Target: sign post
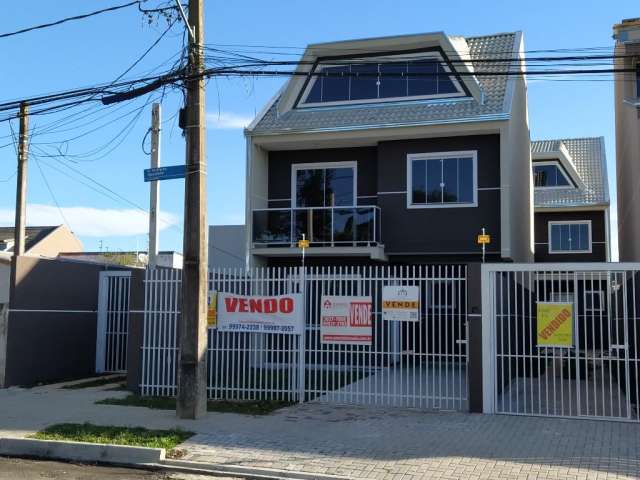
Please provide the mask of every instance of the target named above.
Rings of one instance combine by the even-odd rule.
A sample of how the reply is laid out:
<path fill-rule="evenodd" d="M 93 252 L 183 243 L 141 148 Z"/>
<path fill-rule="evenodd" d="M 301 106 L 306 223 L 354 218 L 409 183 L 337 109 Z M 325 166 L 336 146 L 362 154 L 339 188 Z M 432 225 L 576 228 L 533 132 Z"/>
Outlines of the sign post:
<path fill-rule="evenodd" d="M 309 247 L 310 243 L 306 238 L 306 234 L 304 232 L 302 235 L 302 239 L 297 242 L 297 246 L 302 250 L 302 267 L 304 270 L 305 264 L 305 250 Z"/>
<path fill-rule="evenodd" d="M 485 229 L 483 226 L 481 234 L 477 236 L 477 243 L 482 245 L 482 262 L 485 263 L 485 255 L 486 251 L 485 246 L 491 242 L 491 236 L 485 233 Z"/>

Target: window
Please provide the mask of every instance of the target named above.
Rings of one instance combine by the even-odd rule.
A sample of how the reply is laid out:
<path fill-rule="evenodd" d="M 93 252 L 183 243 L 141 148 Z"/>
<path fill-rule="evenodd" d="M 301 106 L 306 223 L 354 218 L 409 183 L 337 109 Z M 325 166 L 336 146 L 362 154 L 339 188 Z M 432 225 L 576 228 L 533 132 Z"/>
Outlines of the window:
<path fill-rule="evenodd" d="M 473 151 L 461 152 L 436 153 L 422 154 L 408 154 L 407 171 L 408 181 L 407 204 L 408 208 L 443 207 L 454 207 L 477 206 L 477 153 Z"/>
<path fill-rule="evenodd" d="M 575 221 L 573 222 L 549 222 L 549 253 L 591 253 L 591 221 Z"/>
<path fill-rule="evenodd" d="M 292 168 L 292 176 L 293 206 L 298 207 L 317 207 L 356 206 L 356 162 L 334 162 L 336 163 L 312 164 L 294 164 Z"/>
<path fill-rule="evenodd" d="M 604 312 L 604 298 L 603 291 L 599 290 L 585 290 L 585 312 Z"/>
<path fill-rule="evenodd" d="M 573 185 L 563 170 L 557 162 L 553 161 L 554 162 L 536 162 L 533 164 L 534 184 L 535 188 L 561 188 L 572 187 Z"/>
<path fill-rule="evenodd" d="M 404 61 L 393 61 L 394 57 L 380 58 L 373 58 L 371 62 L 351 60 L 352 63 L 336 65 L 319 65 L 314 67 L 312 77 L 305 88 L 306 93 L 301 102 L 304 106 L 337 103 L 364 103 L 374 101 L 385 101 L 409 97 L 413 99 L 439 97 L 466 96 L 457 80 L 451 76 L 449 68 L 439 56 L 427 55 L 423 53 L 414 60 Z"/>

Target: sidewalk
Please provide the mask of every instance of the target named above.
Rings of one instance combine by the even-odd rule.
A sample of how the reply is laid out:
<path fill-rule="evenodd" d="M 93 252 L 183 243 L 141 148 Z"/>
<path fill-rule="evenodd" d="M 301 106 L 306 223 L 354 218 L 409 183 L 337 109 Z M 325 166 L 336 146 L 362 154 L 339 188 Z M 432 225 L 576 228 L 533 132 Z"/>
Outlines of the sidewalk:
<path fill-rule="evenodd" d="M 89 421 L 96 424 L 138 426 L 150 428 L 181 428 L 198 433 L 179 447 L 186 450 L 185 460 L 224 465 L 237 465 L 365 479 L 479 479 L 483 478 L 544 479 L 587 479 L 640 478 L 640 424 L 594 421 L 449 413 L 429 413 L 397 409 L 379 409 L 308 404 L 283 409 L 267 416 L 256 417 L 233 414 L 211 413 L 199 421 L 177 420 L 174 412 L 134 407 L 95 405 L 96 400 L 118 396 L 126 396 L 126 392 L 105 391 L 103 387 L 65 391 L 50 385 L 27 390 L 17 389 L 0 390 L 0 436 L 21 437 L 54 423 Z"/>

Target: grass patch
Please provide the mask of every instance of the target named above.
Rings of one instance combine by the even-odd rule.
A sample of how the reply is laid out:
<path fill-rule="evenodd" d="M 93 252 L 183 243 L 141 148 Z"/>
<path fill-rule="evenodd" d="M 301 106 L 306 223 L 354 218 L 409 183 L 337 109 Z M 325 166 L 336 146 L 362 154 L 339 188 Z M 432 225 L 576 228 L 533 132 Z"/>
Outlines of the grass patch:
<path fill-rule="evenodd" d="M 207 411 L 211 412 L 236 413 L 250 415 L 266 415 L 271 413 L 276 410 L 293 404 L 293 402 L 274 400 L 258 400 L 256 401 L 209 401 L 207 405 Z M 144 407 L 153 409 L 172 410 L 176 410 L 176 402 L 175 398 L 167 397 L 144 397 L 132 394 L 122 398 L 109 398 L 95 402 L 96 404 Z"/>
<path fill-rule="evenodd" d="M 116 377 L 97 378 L 78 383 L 63 386 L 62 389 L 80 389 L 101 386 L 115 383 L 122 382 L 126 380 L 126 376 L 118 376 Z"/>
<path fill-rule="evenodd" d="M 180 430 L 150 430 L 140 427 L 127 427 L 99 426 L 88 423 L 80 424 L 64 423 L 50 426 L 43 430 L 31 436 L 31 438 L 46 440 L 59 440 L 74 441 L 104 444 L 109 444 L 158 448 L 172 449 L 193 435 L 194 433 Z"/>

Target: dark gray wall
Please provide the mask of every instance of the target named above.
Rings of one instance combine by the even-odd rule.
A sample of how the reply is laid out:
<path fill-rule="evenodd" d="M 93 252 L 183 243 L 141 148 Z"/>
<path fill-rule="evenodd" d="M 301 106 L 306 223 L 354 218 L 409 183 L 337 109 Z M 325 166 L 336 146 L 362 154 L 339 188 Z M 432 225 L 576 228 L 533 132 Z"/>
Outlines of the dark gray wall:
<path fill-rule="evenodd" d="M 92 375 L 95 371 L 96 333 L 99 271 L 105 270 L 104 266 L 88 263 L 43 259 L 31 257 L 14 257 L 12 268 L 12 281 L 16 282 L 11 292 L 7 339 L 7 353 L 5 386 L 20 385 L 26 386 Z M 32 310 L 59 310 L 68 312 L 36 312 Z M 31 310 L 23 312 L 14 310 Z"/>
<path fill-rule="evenodd" d="M 134 270 L 131 275 L 130 292 L 130 300 L 129 329 L 127 339 L 127 389 L 139 394 L 142 372 L 142 352 L 144 325 L 145 293 L 145 289 L 144 282 L 145 272 L 141 270 Z"/>
<path fill-rule="evenodd" d="M 606 223 L 604 211 L 578 211 L 574 212 L 535 212 L 535 262 L 603 262 L 607 260 L 606 249 Z M 578 220 L 591 220 L 592 224 L 592 253 L 560 254 L 548 254 L 548 221 L 576 221 Z"/>
<path fill-rule="evenodd" d="M 378 156 L 378 192 L 407 192 L 407 155 L 413 153 L 423 153 L 474 150 L 478 151 L 478 188 L 496 188 L 492 190 L 479 190 L 478 195 L 478 207 L 406 209 L 406 193 L 391 193 L 379 195 L 378 204 L 381 208 L 382 236 L 387 254 L 441 254 L 454 255 L 465 254 L 478 255 L 479 249 L 476 243 L 476 236 L 484 226 L 492 237 L 492 242 L 488 247 L 488 252 L 500 252 L 500 244 L 500 146 L 499 135 L 485 135 L 385 142 L 379 143 Z"/>

